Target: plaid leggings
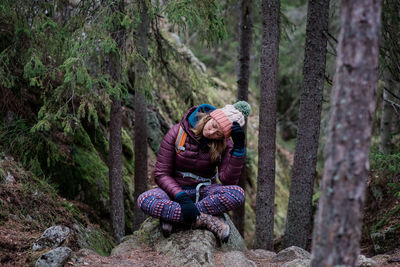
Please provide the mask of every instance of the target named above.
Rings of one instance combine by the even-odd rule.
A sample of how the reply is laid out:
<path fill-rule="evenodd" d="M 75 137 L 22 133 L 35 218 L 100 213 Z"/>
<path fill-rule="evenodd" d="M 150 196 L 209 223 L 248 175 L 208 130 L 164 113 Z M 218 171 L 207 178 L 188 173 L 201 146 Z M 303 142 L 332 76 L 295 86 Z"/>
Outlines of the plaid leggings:
<path fill-rule="evenodd" d="M 226 186 L 218 184 L 214 184 L 206 186 L 200 188 L 200 201 L 195 204 L 199 210 L 201 212 L 214 215 L 218 215 L 233 209 L 243 204 L 245 197 L 244 191 L 240 186 L 230 185 Z M 161 218 L 167 221 L 176 222 L 184 222 L 180 206 L 177 202 L 170 200 L 170 199 L 166 192 L 159 188 L 153 189 L 142 193 L 138 198 L 138 206 L 142 209 L 144 213 L 157 218 Z M 195 188 L 191 189 L 184 189 L 184 191 L 188 193 L 193 201 L 195 198 L 196 192 Z"/>

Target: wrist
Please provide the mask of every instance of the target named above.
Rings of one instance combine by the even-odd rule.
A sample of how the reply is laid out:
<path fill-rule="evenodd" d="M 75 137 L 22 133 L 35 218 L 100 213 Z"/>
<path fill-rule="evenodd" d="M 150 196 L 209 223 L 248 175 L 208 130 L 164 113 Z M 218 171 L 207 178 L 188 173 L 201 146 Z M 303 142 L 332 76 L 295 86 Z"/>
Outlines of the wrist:
<path fill-rule="evenodd" d="M 245 156 L 246 152 L 246 148 L 242 147 L 244 148 L 235 148 L 233 149 L 231 154 L 235 156 L 240 157 Z"/>
<path fill-rule="evenodd" d="M 191 200 L 188 194 L 186 193 L 188 192 L 183 191 L 179 192 L 175 197 L 175 199 L 178 203 L 182 203 L 186 201 Z"/>

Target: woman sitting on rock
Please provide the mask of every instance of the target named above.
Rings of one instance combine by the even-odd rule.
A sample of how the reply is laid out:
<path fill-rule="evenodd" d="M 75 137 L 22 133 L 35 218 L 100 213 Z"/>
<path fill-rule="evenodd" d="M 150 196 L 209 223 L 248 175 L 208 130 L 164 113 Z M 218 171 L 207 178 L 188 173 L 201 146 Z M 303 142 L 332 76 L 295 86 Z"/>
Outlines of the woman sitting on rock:
<path fill-rule="evenodd" d="M 245 134 L 241 126 L 245 125 L 245 119 L 251 112 L 249 104 L 244 101 L 240 101 L 233 105 L 227 105 L 223 108 L 219 109 L 207 104 L 203 104 L 197 107 L 192 107 L 183 118 L 180 123 L 173 126 L 165 136 L 159 149 L 157 161 L 155 167 L 155 180 L 159 187 L 145 192 L 138 197 L 138 206 L 147 214 L 161 219 L 161 226 L 163 234 L 167 237 L 172 231 L 172 222 L 190 224 L 197 228 L 206 228 L 211 231 L 224 243 L 229 239 L 230 228 L 221 217 L 226 212 L 243 204 L 245 196 L 243 189 L 236 185 L 238 181 L 245 159 Z M 215 182 L 218 177 L 222 185 Z"/>

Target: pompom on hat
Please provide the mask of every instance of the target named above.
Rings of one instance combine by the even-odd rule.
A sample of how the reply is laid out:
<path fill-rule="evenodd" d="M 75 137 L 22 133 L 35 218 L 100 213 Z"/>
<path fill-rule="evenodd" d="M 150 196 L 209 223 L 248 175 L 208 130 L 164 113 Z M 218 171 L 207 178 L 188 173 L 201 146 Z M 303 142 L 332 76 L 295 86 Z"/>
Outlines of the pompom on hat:
<path fill-rule="evenodd" d="M 245 120 L 251 113 L 251 108 L 249 104 L 245 101 L 239 101 L 232 105 L 229 104 L 222 108 L 214 110 L 210 115 L 219 125 L 222 129 L 225 138 L 228 138 L 230 135 L 233 122 L 237 122 L 242 128 L 245 124 Z"/>

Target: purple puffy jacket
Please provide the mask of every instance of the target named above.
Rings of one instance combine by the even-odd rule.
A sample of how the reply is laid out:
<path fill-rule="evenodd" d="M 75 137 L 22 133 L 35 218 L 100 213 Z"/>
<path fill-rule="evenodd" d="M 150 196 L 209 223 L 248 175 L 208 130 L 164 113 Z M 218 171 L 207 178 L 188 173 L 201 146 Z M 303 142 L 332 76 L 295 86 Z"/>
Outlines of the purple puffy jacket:
<path fill-rule="evenodd" d="M 159 148 L 157 160 L 155 167 L 155 180 L 159 187 L 169 194 L 173 199 L 182 190 L 182 186 L 195 186 L 200 182 L 195 179 L 187 177 L 183 177 L 179 172 L 190 172 L 196 175 L 206 178 L 210 178 L 215 176 L 218 166 L 218 177 L 222 184 L 227 185 L 237 185 L 245 157 L 239 157 L 235 156 L 230 153 L 233 148 L 233 145 L 230 139 L 227 139 L 227 145 L 221 157 L 221 161 L 215 164 L 211 163 L 208 148 L 207 146 L 201 145 L 190 128 L 192 128 L 189 122 L 189 117 L 193 112 L 197 112 L 196 107 L 192 107 L 188 111 L 179 124 L 174 125 L 165 136 Z M 186 143 L 184 144 L 185 150 L 177 154 L 175 150 L 175 143 L 180 124 L 187 133 Z M 214 178 L 212 183 L 216 183 Z"/>

